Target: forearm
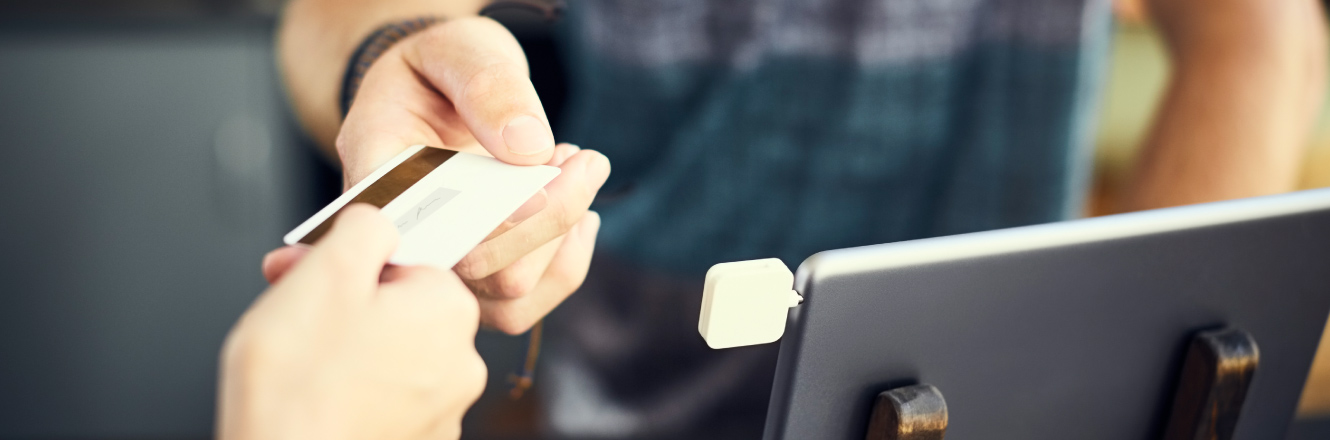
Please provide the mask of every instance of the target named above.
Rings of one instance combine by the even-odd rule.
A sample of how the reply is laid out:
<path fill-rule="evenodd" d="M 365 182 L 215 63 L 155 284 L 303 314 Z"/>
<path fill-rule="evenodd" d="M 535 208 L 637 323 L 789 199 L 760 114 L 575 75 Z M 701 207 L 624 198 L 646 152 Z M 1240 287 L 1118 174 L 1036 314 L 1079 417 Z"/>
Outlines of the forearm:
<path fill-rule="evenodd" d="M 1154 124 L 1143 145 L 1123 202 L 1128 211 L 1278 193 L 1295 189 L 1305 142 L 1321 103 L 1325 81 L 1326 43 L 1324 16 L 1315 0 L 1156 0 L 1151 7 L 1165 37 L 1172 62 L 1172 77 L 1159 105 Z"/>
<path fill-rule="evenodd" d="M 459 17 L 476 15 L 487 0 L 464 0 L 442 1 L 414 0 L 293 0 L 286 9 L 278 32 L 277 45 L 278 61 L 292 105 L 305 130 L 324 148 L 331 149 L 341 121 L 338 103 L 343 76 L 350 56 L 363 39 L 377 27 L 391 22 L 426 16 Z"/>

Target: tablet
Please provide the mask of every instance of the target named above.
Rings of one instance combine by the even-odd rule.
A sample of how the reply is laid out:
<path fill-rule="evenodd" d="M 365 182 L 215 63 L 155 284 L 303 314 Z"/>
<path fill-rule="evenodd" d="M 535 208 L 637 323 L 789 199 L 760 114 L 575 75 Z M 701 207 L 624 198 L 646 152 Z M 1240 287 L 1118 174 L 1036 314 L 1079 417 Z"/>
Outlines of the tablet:
<path fill-rule="evenodd" d="M 1259 347 L 1260 359 L 1238 421 L 1234 439 L 1281 438 L 1290 423 L 1330 308 L 1330 189 L 824 252 L 811 256 L 798 268 L 795 285 L 806 301 L 791 311 L 776 370 L 765 434 L 766 439 L 864 439 L 875 395 L 898 386 L 927 382 L 945 397 L 949 418 L 946 439 L 1158 439 L 1166 420 L 1187 343 L 1196 331 L 1227 326 L 1249 331 Z"/>

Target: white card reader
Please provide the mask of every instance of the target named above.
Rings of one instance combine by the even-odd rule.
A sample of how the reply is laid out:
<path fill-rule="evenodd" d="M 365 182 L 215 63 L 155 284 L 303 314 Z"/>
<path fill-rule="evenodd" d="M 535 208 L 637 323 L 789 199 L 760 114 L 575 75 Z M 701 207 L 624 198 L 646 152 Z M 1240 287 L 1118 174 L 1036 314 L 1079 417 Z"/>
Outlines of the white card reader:
<path fill-rule="evenodd" d="M 786 326 L 788 309 L 799 305 L 804 299 L 793 289 L 794 275 L 779 258 L 764 259 L 716 264 L 706 274 L 699 325 L 699 332 L 711 348 L 719 349 L 768 343 L 776 341 L 782 336 Z"/>

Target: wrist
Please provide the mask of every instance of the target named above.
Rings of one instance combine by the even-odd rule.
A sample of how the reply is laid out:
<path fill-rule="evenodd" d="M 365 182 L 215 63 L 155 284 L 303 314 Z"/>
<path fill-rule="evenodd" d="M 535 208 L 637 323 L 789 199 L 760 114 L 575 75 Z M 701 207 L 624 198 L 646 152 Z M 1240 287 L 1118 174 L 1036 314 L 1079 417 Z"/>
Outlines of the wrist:
<path fill-rule="evenodd" d="M 338 102 L 341 116 L 345 117 L 364 78 L 370 67 L 396 44 L 415 34 L 419 33 L 445 20 L 434 16 L 423 16 L 412 19 L 398 21 L 381 26 L 365 37 L 352 53 L 346 66 L 340 88 Z"/>
<path fill-rule="evenodd" d="M 431 16 L 461 17 L 475 16 L 488 0 L 452 0 L 444 2 L 403 2 L 364 0 L 291 0 L 283 10 L 277 34 L 276 45 L 280 73 L 293 110 L 303 128 L 326 153 L 330 153 L 342 119 L 338 109 L 342 80 L 350 55 L 369 33 L 379 26 L 408 17 Z"/>
<path fill-rule="evenodd" d="M 445 20 L 441 15 L 422 15 L 411 19 L 393 21 L 378 27 L 363 38 L 353 51 L 346 66 L 341 83 L 338 102 L 341 116 L 345 117 L 365 75 L 374 62 L 396 44 Z M 562 1 L 501 0 L 491 2 L 477 13 L 483 17 L 502 10 L 523 10 L 536 13 L 548 21 L 557 20 L 562 14 L 564 5 Z"/>

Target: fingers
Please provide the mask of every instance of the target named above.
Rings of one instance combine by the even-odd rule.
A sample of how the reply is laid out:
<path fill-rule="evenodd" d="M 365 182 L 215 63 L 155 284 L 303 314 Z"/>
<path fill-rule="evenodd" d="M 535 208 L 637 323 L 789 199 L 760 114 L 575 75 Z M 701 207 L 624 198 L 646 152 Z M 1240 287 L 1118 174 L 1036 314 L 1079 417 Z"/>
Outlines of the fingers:
<path fill-rule="evenodd" d="M 579 146 L 567 143 L 562 143 L 557 145 L 554 153 L 549 161 L 545 165 L 560 167 L 569 158 L 581 150 Z"/>
<path fill-rule="evenodd" d="M 384 266 L 397 247 L 399 236 L 391 222 L 372 206 L 356 203 L 342 209 L 329 232 L 312 249 L 283 281 L 295 278 L 307 287 L 298 290 L 312 291 L 321 294 L 332 292 L 368 297 L 374 291 Z"/>
<path fill-rule="evenodd" d="M 580 223 L 567 234 L 540 280 L 528 295 L 517 298 L 479 298 L 481 322 L 507 334 L 517 335 L 525 332 L 581 286 L 589 268 L 600 223 L 599 215 L 594 212 L 588 212 Z"/>
<path fill-rule="evenodd" d="M 476 280 L 484 278 L 511 264 L 540 246 L 566 233 L 582 219 L 598 191 L 610 174 L 610 163 L 604 156 L 592 150 L 581 150 L 570 157 L 561 165 L 562 173 L 546 186 L 548 200 L 545 209 L 500 235 L 496 236 L 473 249 L 454 269 L 463 279 Z"/>
<path fill-rule="evenodd" d="M 520 258 L 510 265 L 485 278 L 467 282 L 468 287 L 478 296 L 500 298 L 516 298 L 524 296 L 531 292 L 540 280 L 558 251 L 562 246 L 565 236 L 550 241 Z"/>
<path fill-rule="evenodd" d="M 542 188 L 538 193 L 525 203 L 481 242 L 487 241 L 502 234 L 544 209 L 548 203 L 547 191 Z M 562 165 L 568 158 L 580 151 L 580 147 L 565 143 L 557 145 L 554 153 L 550 161 L 546 165 L 558 167 Z"/>
<path fill-rule="evenodd" d="M 470 329 L 473 335 L 478 323 L 478 307 L 473 295 L 454 273 L 425 266 L 393 266 L 385 270 L 384 282 L 380 287 L 380 296 L 388 301 L 405 300 L 412 301 L 419 307 L 424 306 L 420 312 L 437 314 L 434 319 L 447 318 L 451 324 L 458 324 L 460 329 Z M 407 298 L 388 299 L 394 295 L 401 295 Z"/>
<path fill-rule="evenodd" d="M 495 157 L 505 162 L 523 165 L 536 165 L 548 162 L 553 155 L 555 143 L 546 115 L 529 77 L 526 59 L 516 39 L 501 25 L 489 18 L 458 18 L 433 27 L 419 35 L 402 53 L 408 63 L 451 101 L 473 137 Z"/>
<path fill-rule="evenodd" d="M 290 270 L 290 268 L 308 253 L 308 249 L 303 247 L 291 246 L 285 246 L 270 252 L 264 256 L 261 267 L 265 279 L 271 284 L 275 283 Z"/>
<path fill-rule="evenodd" d="M 449 420 L 459 420 L 483 390 L 488 370 L 473 346 L 479 325 L 479 311 L 476 299 L 452 272 L 424 266 L 393 266 L 385 271 L 386 282 L 381 284 L 373 303 L 380 316 L 406 332 L 390 340 L 377 341 L 378 345 L 410 343 L 409 350 L 414 353 L 413 363 L 439 373 L 437 384 L 444 385 L 446 400 L 438 402 L 444 405 L 435 409 L 441 414 L 456 414 L 456 417 L 443 417 Z M 437 385 L 430 389 L 439 390 Z"/>
<path fill-rule="evenodd" d="M 490 233 L 482 242 L 482 243 L 500 235 L 541 211 L 548 205 L 548 195 L 545 189 L 542 188 Z"/>
<path fill-rule="evenodd" d="M 449 323 L 470 332 L 468 338 L 473 337 L 478 325 L 478 307 L 475 297 L 456 275 L 450 271 L 442 270 L 427 266 L 391 266 L 386 272 L 392 273 L 380 287 L 380 294 L 385 300 L 394 295 L 412 296 L 411 301 L 425 300 L 416 304 L 425 304 L 435 307 L 434 311 L 441 314 L 434 318 L 446 317 Z"/>

